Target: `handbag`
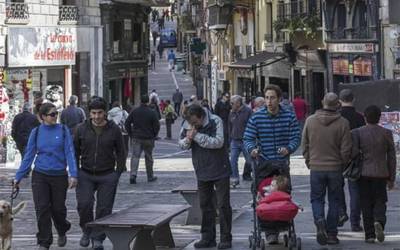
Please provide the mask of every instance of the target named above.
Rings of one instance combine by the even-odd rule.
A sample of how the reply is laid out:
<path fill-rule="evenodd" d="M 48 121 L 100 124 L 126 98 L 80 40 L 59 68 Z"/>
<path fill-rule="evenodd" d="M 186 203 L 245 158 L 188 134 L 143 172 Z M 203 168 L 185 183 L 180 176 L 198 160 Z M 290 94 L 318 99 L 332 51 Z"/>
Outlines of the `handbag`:
<path fill-rule="evenodd" d="M 360 178 L 362 170 L 363 156 L 363 152 L 361 151 L 360 142 L 360 133 L 358 129 L 356 131 L 356 137 L 358 148 L 358 152 L 350 161 L 347 165 L 343 172 L 343 177 L 348 179 L 352 181 L 356 181 Z"/>

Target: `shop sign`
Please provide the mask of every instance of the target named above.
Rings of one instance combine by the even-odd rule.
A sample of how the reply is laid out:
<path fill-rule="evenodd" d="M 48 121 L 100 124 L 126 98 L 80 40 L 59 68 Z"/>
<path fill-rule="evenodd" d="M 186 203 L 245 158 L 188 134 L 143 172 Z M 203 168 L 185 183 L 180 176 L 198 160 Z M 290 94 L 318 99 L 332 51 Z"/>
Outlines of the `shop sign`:
<path fill-rule="evenodd" d="M 358 59 L 353 62 L 354 66 L 354 72 L 353 74 L 357 76 L 372 76 L 372 61 L 369 59 L 360 59 L 362 58 Z"/>
<path fill-rule="evenodd" d="M 75 54 L 77 50 L 76 42 L 77 38 L 76 33 L 76 28 L 72 27 L 22 27 L 9 27 L 8 44 L 8 67 L 25 67 L 48 66 L 71 65 L 75 65 Z"/>
<path fill-rule="evenodd" d="M 349 61 L 346 59 L 332 59 L 332 70 L 334 75 L 349 75 Z"/>
<path fill-rule="evenodd" d="M 329 52 L 334 53 L 374 53 L 375 51 L 374 47 L 375 47 L 374 43 L 331 43 L 333 44 L 328 44 L 328 48 Z"/>

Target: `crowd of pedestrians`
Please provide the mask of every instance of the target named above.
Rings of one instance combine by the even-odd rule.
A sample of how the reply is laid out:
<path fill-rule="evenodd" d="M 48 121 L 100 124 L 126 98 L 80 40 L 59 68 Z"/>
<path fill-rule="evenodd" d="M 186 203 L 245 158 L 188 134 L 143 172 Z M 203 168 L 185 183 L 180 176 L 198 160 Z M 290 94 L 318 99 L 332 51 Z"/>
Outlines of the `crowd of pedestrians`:
<path fill-rule="evenodd" d="M 108 112 L 108 104 L 102 97 L 92 97 L 88 104 L 88 120 L 82 109 L 77 106 L 78 100 L 76 96 L 71 96 L 68 107 L 59 115 L 54 104 L 45 103 L 40 106 L 37 116 L 33 115 L 29 104 L 23 105 L 23 112 L 15 117 L 12 129 L 12 135 L 22 156 L 22 161 L 15 178 L 16 188 L 29 173 L 33 162 L 35 166 L 32 172 L 32 189 L 38 227 L 37 242 L 41 250 L 47 250 L 53 242 L 52 221 L 58 234 L 57 246 L 64 247 L 67 241 L 66 234 L 71 226 L 66 217 L 66 189 L 76 187 L 77 208 L 82 232 L 80 246 L 87 247 L 91 242 L 93 249 L 103 249 L 104 233 L 85 227 L 88 222 L 111 214 L 120 177 L 126 169 L 126 160 L 130 149 L 131 153 L 129 180 L 130 184 L 136 184 L 140 158 L 143 151 L 148 182 L 155 182 L 153 153 L 155 141 L 159 139 L 160 125 L 164 117 L 166 128 L 166 139 L 173 139 L 172 126 L 180 115 L 183 119 L 177 141 L 181 149 L 191 149 L 194 170 L 196 175 L 202 219 L 201 226 L 201 239 L 194 244 L 194 248 L 210 248 L 227 249 L 232 247 L 232 209 L 230 203 L 230 190 L 240 184 L 238 158 L 242 152 L 245 162 L 242 177 L 244 181 L 252 180 L 250 164 L 255 161 L 259 165 L 274 163 L 279 166 L 280 174 L 288 178 L 289 194 L 292 189 L 290 177 L 290 156 L 301 146 L 306 165 L 310 170 L 310 199 L 318 244 L 339 244 L 338 230 L 349 218 L 352 231 L 359 232 L 364 230 L 366 243 L 383 242 L 386 223 L 387 189 L 393 189 L 396 172 L 396 158 L 392 132 L 378 125 L 381 113 L 380 109 L 373 105 L 366 108 L 363 115 L 354 109 L 354 96 L 350 89 L 342 90 L 339 95 L 327 92 L 322 101 L 322 108 L 309 116 L 308 104 L 297 93 L 293 101 L 277 85 L 266 85 L 263 95 L 253 98 L 247 105 L 242 96 L 223 93 L 213 109 L 206 100 L 198 100 L 196 95 L 185 101 L 182 92 L 177 88 L 170 99 L 161 101 L 155 89 L 148 95 L 141 96 L 141 104 L 129 112 L 125 111 L 118 102 L 114 102 Z M 361 151 L 363 155 L 363 164 L 360 179 L 347 181 L 350 195 L 350 219 L 348 215 L 345 199 L 343 169 Z M 279 228 L 271 226 L 265 233 L 268 244 L 278 244 Z M 220 228 L 220 239 L 218 245 L 216 237 L 216 219 L 217 209 Z M 325 216 L 325 201 L 327 195 L 328 209 Z"/>

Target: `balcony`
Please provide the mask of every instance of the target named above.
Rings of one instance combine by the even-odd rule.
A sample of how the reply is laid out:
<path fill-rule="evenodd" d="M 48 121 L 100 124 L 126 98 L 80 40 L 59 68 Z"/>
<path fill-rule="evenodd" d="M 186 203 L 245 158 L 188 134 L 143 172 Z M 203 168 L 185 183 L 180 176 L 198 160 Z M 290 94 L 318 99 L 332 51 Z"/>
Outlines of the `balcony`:
<path fill-rule="evenodd" d="M 290 19 L 298 17 L 305 17 L 311 15 L 321 15 L 320 6 L 319 1 L 315 0 L 303 0 L 299 1 L 292 1 L 289 3 L 280 2 L 277 6 L 278 11 L 277 15 L 277 19 Z"/>
<path fill-rule="evenodd" d="M 74 25 L 78 23 L 79 17 L 79 10 L 77 6 L 69 5 L 63 5 L 59 7 L 59 24 L 70 24 Z"/>
<path fill-rule="evenodd" d="M 6 3 L 6 18 L 5 23 L 10 24 L 28 24 L 29 22 L 29 9 L 28 4 L 24 3 Z"/>

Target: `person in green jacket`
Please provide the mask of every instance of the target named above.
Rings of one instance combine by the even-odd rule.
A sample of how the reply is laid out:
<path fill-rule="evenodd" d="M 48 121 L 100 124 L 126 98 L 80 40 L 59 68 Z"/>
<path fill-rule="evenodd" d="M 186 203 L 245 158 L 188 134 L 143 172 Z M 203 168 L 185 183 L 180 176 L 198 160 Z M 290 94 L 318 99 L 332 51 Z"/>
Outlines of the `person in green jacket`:
<path fill-rule="evenodd" d="M 171 126 L 174 122 L 177 117 L 177 115 L 175 112 L 170 100 L 166 100 L 166 106 L 163 112 L 163 113 L 165 116 L 166 127 L 167 133 L 166 139 L 170 140 L 171 138 Z"/>

